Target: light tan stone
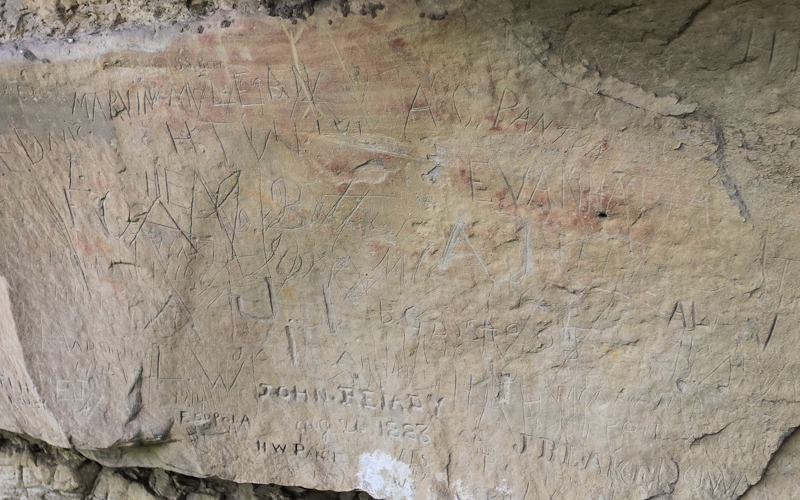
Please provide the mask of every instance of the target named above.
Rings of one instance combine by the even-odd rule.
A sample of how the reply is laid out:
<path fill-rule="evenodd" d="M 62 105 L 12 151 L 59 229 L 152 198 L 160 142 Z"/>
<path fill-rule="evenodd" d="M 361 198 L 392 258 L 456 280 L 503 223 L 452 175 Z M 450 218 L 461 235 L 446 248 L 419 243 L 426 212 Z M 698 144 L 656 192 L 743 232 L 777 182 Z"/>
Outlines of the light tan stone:
<path fill-rule="evenodd" d="M 151 475 L 150 484 L 153 490 L 159 495 L 168 499 L 172 500 L 178 497 L 179 493 L 170 476 L 162 469 L 155 469 Z"/>
<path fill-rule="evenodd" d="M 0 74 L 0 428 L 69 447 L 109 467 L 155 467 L 148 485 L 158 495 L 174 499 L 185 493 L 165 471 L 251 483 L 284 483 L 296 497 L 313 489 L 366 492 L 341 496 L 401 499 L 654 498 L 736 498 L 767 482 L 770 461 L 800 421 L 796 406 L 799 356 L 794 346 L 800 253 L 796 73 L 798 6 L 699 2 L 624 4 L 578 2 L 421 4 L 397 0 L 370 15 L 343 17 L 331 5 L 296 23 L 222 6 L 213 30 L 126 31 L 107 39 L 35 45 L 36 58 L 7 53 Z M 144 485 L 105 468 L 91 493 L 97 499 L 152 498 Z M 29 486 L 70 484 L 70 470 L 28 464 L 5 473 Z M 282 495 L 266 486 L 230 490 L 241 498 Z M 198 486 L 186 500 L 211 500 L 223 496 Z"/>
<path fill-rule="evenodd" d="M 233 496 L 233 500 L 255 500 L 256 498 L 254 491 L 254 488 L 252 484 L 240 484 L 237 489 Z"/>
<path fill-rule="evenodd" d="M 192 492 L 187 495 L 186 500 L 220 500 L 221 495 L 217 494 L 203 493 L 199 492 Z"/>
<path fill-rule="evenodd" d="M 53 480 L 53 489 L 59 491 L 77 491 L 82 485 L 76 480 L 77 473 L 73 468 L 65 464 L 58 464 L 55 469 Z"/>
<path fill-rule="evenodd" d="M 130 500 L 157 500 L 157 497 L 153 496 L 150 492 L 149 493 L 143 485 L 135 482 L 131 482 L 128 487 L 127 492 L 127 498 Z"/>
<path fill-rule="evenodd" d="M 98 477 L 93 489 L 90 494 L 91 500 L 127 500 L 130 482 L 121 476 L 109 470 L 103 470 Z"/>
<path fill-rule="evenodd" d="M 16 487 L 20 484 L 21 475 L 21 471 L 19 467 L 15 465 L 0 465 L 0 484 L 5 486 Z"/>

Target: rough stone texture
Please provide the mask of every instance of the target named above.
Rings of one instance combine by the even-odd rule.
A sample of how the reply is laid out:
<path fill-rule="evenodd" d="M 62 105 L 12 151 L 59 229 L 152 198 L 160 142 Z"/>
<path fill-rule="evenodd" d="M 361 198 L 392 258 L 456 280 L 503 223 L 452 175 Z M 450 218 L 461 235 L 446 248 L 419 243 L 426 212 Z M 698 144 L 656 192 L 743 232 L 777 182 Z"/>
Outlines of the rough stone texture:
<path fill-rule="evenodd" d="M 794 348 L 800 252 L 797 127 L 798 5 L 761 2 L 576 2 L 419 3 L 400 1 L 359 8 L 360 16 L 342 17 L 342 4 L 316 5 L 309 20 L 283 20 L 274 9 L 217 12 L 196 27 L 129 30 L 67 42 L 18 39 L 27 46 L 2 49 L 0 104 L 0 428 L 76 450 L 105 467 L 144 468 L 245 483 L 273 483 L 328 490 L 362 490 L 377 498 L 535 499 L 542 498 L 793 498 L 795 451 L 776 453 L 797 426 L 799 355 Z M 175 497 L 162 472 L 147 489 L 109 470 L 99 474 L 95 490 Z M 40 482 L 58 467 L 7 479 Z M 202 500 L 217 494 L 198 488 L 180 494 Z M 73 484 L 63 469 L 58 484 Z"/>
<path fill-rule="evenodd" d="M 65 500 L 313 500 L 370 500 L 363 492 L 308 491 L 302 488 L 262 484 L 242 484 L 216 479 L 199 479 L 159 469 L 135 468 L 106 468 L 71 450 L 63 450 L 16 435 L 0 432 L 0 500 L 28 499 Z"/>
<path fill-rule="evenodd" d="M 146 28 L 152 33 L 177 25 L 180 31 L 192 30 L 202 32 L 215 26 L 227 27 L 232 20 L 226 15 L 235 9 L 238 14 L 265 13 L 270 16 L 291 19 L 293 23 L 306 19 L 314 13 L 317 5 L 321 5 L 326 14 L 336 18 L 345 17 L 351 14 L 375 17 L 385 7 L 380 0 L 337 0 L 333 1 L 303 0 L 128 0 L 117 2 L 110 2 L 103 0 L 6 0 L 0 4 L 0 40 L 22 47 L 23 53 L 28 60 L 35 60 L 36 54 L 26 48 L 31 42 L 52 39 L 70 43 L 85 36 L 103 35 L 132 28 Z M 431 19 L 443 19 L 451 1 L 418 1 L 419 8 Z M 213 13 L 219 13 L 218 18 L 209 18 Z"/>
<path fill-rule="evenodd" d="M 800 433 L 795 433 L 784 441 L 780 449 L 772 459 L 768 468 L 759 483 L 752 487 L 742 498 L 746 500 L 778 500 L 797 497 L 800 493 L 800 473 L 798 469 L 800 465 Z"/>

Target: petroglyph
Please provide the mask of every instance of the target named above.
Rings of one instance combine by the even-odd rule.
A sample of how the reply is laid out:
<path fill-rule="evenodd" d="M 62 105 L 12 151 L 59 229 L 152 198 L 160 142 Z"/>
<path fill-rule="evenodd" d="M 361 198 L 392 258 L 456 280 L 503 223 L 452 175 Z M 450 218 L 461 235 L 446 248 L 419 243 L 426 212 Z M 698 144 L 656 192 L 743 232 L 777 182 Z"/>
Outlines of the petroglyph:
<path fill-rule="evenodd" d="M 622 44 L 618 17 L 629 16 L 634 31 L 661 14 L 657 5 L 567 8 L 547 1 L 522 17 L 511 4 L 459 5 L 440 18 L 413 2 L 398 1 L 355 19 L 329 9 L 296 24 L 261 13 L 231 13 L 225 28 L 164 32 L 158 50 L 144 51 L 114 40 L 94 49 L 36 48 L 37 59 L 9 54 L 0 67 L 0 377 L 0 428 L 93 453 L 107 466 L 154 467 L 248 483 L 274 482 L 338 491 L 362 489 L 377 497 L 406 498 L 737 498 L 757 482 L 790 429 L 797 428 L 798 358 L 793 347 L 800 279 L 796 195 L 795 94 L 792 37 L 797 27 L 750 23 L 732 35 L 725 20 L 800 15 L 788 7 L 782 16 L 748 5 L 673 6 L 669 26 Z M 592 54 L 600 39 L 609 49 Z"/>

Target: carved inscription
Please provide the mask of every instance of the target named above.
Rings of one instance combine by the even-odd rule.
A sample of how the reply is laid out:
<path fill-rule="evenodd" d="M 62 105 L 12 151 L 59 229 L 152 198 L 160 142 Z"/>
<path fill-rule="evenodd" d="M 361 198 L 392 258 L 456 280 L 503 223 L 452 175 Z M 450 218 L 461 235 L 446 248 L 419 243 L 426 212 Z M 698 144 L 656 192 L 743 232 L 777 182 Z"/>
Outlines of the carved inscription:
<path fill-rule="evenodd" d="M 343 462 L 347 461 L 347 455 L 330 449 L 318 448 L 314 446 L 310 446 L 300 443 L 289 443 L 285 444 L 279 443 L 260 441 L 256 441 L 256 449 L 263 454 L 271 455 L 291 456 L 300 459 L 316 460 L 318 461 Z"/>
<path fill-rule="evenodd" d="M 270 402 L 299 403 L 313 403 L 320 404 L 329 403 L 355 407 L 367 410 L 390 411 L 413 413 L 422 413 L 431 412 L 429 400 L 433 398 L 423 398 L 415 394 L 398 395 L 378 394 L 374 391 L 340 386 L 336 389 L 329 392 L 327 388 L 317 388 L 312 390 L 300 389 L 296 386 L 275 386 L 260 382 L 257 396 L 260 401 Z"/>
<path fill-rule="evenodd" d="M 791 343 L 800 268 L 787 221 L 762 229 L 743 159 L 759 146 L 751 132 L 723 136 L 729 126 L 694 114 L 695 105 L 617 79 L 611 66 L 580 54 L 581 23 L 598 9 L 577 10 L 557 37 L 496 7 L 465 5 L 433 31 L 414 6 L 400 2 L 365 28 L 360 20 L 286 22 L 243 15 L 225 30 L 166 38 L 157 53 L 118 49 L 86 59 L 0 68 L 0 274 L 11 284 L 15 330 L 0 334 L 23 346 L 18 363 L 0 367 L 0 401 L 18 422 L 32 406 L 57 423 L 77 446 L 117 453 L 108 461 L 135 462 L 140 445 L 165 444 L 151 465 L 252 482 L 284 481 L 405 500 L 428 496 L 463 499 L 598 498 L 649 498 L 674 494 L 730 498 L 744 491 L 794 423 L 784 410 L 800 391 Z M 754 21 L 746 48 L 741 33 L 729 37 L 743 75 L 756 63 L 776 76 L 792 68 L 789 31 Z M 661 45 L 676 67 L 717 60 L 699 49 L 686 64 L 680 43 Z M 440 34 L 455 43 L 431 43 Z M 636 5 L 631 15 L 656 8 Z"/>

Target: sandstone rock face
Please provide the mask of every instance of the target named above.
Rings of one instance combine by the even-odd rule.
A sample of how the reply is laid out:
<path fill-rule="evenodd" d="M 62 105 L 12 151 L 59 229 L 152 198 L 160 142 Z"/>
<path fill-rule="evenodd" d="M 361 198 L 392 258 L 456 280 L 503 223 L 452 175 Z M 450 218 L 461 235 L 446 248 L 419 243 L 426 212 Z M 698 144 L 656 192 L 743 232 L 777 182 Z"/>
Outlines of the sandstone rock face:
<path fill-rule="evenodd" d="M 772 491 L 758 484 L 777 449 L 800 422 L 797 401 L 800 356 L 794 348 L 800 252 L 797 191 L 797 6 L 726 2 L 418 4 L 400 1 L 360 8 L 373 16 L 342 17 L 340 8 L 318 6 L 313 17 L 293 23 L 258 13 L 219 12 L 199 29 L 178 26 L 150 35 L 137 30 L 71 43 L 39 42 L 5 53 L 0 75 L 0 428 L 76 450 L 106 467 L 147 467 L 244 483 L 274 483 L 399 499 L 730 498 Z M 104 471 L 95 484 L 145 498 L 174 495 L 154 471 L 155 492 Z M 55 468 L 47 481 L 72 482 Z"/>
<path fill-rule="evenodd" d="M 0 432 L 0 500 L 32 499 L 65 500 L 172 500 L 180 499 L 201 500 L 353 500 L 364 492 L 307 491 L 303 488 L 261 484 L 237 483 L 216 479 L 200 479 L 156 468 L 106 468 L 71 450 L 62 450 L 31 439 Z"/>

